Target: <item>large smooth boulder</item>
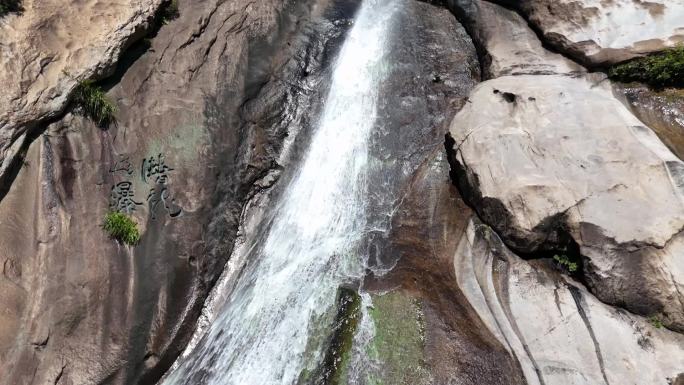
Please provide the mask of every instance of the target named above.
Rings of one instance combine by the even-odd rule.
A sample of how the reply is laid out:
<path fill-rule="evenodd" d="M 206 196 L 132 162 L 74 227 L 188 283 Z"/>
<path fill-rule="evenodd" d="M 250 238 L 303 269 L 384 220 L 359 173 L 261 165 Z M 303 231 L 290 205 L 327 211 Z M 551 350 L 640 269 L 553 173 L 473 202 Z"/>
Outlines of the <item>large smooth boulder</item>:
<path fill-rule="evenodd" d="M 453 259 L 459 287 L 488 328 L 517 359 L 521 366 L 528 385 L 551 384 L 569 384 L 584 385 L 607 384 L 673 384 L 684 370 L 681 364 L 684 360 L 684 335 L 654 326 L 646 319 L 606 305 L 597 299 L 580 284 L 560 274 L 543 261 L 524 261 L 509 251 L 491 229 L 477 220 L 472 220 Z"/>
<path fill-rule="evenodd" d="M 587 281 L 599 299 L 645 315 L 661 313 L 667 324 L 679 330 L 684 329 L 684 270 L 684 237 L 681 233 L 684 223 L 684 164 L 663 145 L 653 132 L 632 115 L 629 110 L 613 97 L 608 83 L 558 75 L 536 76 L 523 75 L 497 78 L 478 85 L 470 96 L 470 101 L 452 122 L 451 133 L 454 140 L 452 159 L 460 186 L 485 222 L 493 226 L 515 250 L 526 252 L 548 249 L 561 244 L 564 235 L 569 234 L 579 246 L 584 259 Z"/>
<path fill-rule="evenodd" d="M 10 167 L 26 142 L 28 133 L 43 122 L 60 114 L 66 106 L 71 92 L 80 80 L 107 75 L 113 70 L 122 52 L 133 41 L 139 39 L 150 26 L 162 0 L 127 0 L 105 3 L 82 0 L 61 1 L 49 0 L 40 2 L 26 1 L 22 4 L 24 10 L 19 13 L 9 14 L 0 20 L 0 35 L 2 39 L 0 46 L 0 83 L 3 87 L 0 97 L 0 190 L 7 181 Z"/>
<path fill-rule="evenodd" d="M 474 40 L 480 48 L 483 64 L 482 72 L 485 78 L 491 78 L 508 75 L 533 74 L 574 74 L 586 72 L 583 67 L 557 53 L 553 53 L 545 49 L 535 34 L 527 25 L 524 19 L 516 12 L 486 1 L 476 0 L 447 0 L 447 5 L 465 24 Z"/>
<path fill-rule="evenodd" d="M 452 142 L 448 144 L 454 177 L 466 199 L 486 223 L 494 228 L 509 246 L 521 253 L 572 252 L 577 247 L 584 258 L 584 275 L 588 286 L 599 299 L 644 315 L 659 315 L 671 328 L 684 329 L 683 287 L 684 283 L 683 260 L 680 231 L 684 226 L 684 206 L 682 194 L 684 164 L 664 146 L 657 136 L 631 113 L 613 94 L 610 82 L 599 74 L 588 75 L 581 72 L 568 72 L 557 65 L 566 60 L 547 53 L 522 19 L 507 15 L 512 11 L 491 5 L 497 12 L 490 12 L 489 24 L 516 24 L 516 29 L 528 29 L 528 33 L 507 34 L 503 29 L 487 28 L 489 32 L 474 35 L 481 47 L 494 47 L 487 52 L 494 57 L 503 55 L 498 47 L 535 47 L 535 62 L 548 64 L 547 69 L 560 68 L 556 73 L 523 72 L 488 80 L 474 89 L 466 105 L 454 119 L 450 133 Z M 485 6 L 479 1 L 458 0 L 453 3 L 459 11 L 477 20 Z M 510 69 L 526 63 L 530 55 L 508 55 Z"/>
<path fill-rule="evenodd" d="M 518 9 L 542 34 L 547 43 L 589 65 L 605 65 L 619 62 L 668 48 L 684 42 L 684 0 L 659 0 L 645 1 L 621 0 L 498 0 L 498 2 Z"/>

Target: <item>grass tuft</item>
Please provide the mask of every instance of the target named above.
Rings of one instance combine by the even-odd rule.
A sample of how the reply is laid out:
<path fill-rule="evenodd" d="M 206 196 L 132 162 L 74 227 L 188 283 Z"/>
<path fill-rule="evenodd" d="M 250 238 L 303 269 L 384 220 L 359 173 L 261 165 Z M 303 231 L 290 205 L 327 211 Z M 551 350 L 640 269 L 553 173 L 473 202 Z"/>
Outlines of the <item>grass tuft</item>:
<path fill-rule="evenodd" d="M 129 245 L 136 245 L 140 239 L 140 234 L 135 221 L 126 214 L 119 212 L 109 212 L 105 217 L 103 228 L 112 238 Z"/>
<path fill-rule="evenodd" d="M 103 89 L 89 80 L 80 81 L 74 92 L 74 101 L 81 109 L 84 115 L 91 119 L 100 127 L 107 127 L 116 120 L 115 115 L 117 111 L 117 107 L 107 96 Z"/>
<path fill-rule="evenodd" d="M 655 315 L 648 318 L 649 322 L 657 329 L 659 329 L 663 327 L 663 323 L 661 319 L 657 316 L 656 317 Z"/>
<path fill-rule="evenodd" d="M 608 73 L 611 78 L 623 82 L 640 82 L 656 88 L 671 87 L 680 87 L 684 86 L 684 45 L 682 45 L 645 57 L 632 60 L 622 64 L 618 64 L 609 69 Z"/>

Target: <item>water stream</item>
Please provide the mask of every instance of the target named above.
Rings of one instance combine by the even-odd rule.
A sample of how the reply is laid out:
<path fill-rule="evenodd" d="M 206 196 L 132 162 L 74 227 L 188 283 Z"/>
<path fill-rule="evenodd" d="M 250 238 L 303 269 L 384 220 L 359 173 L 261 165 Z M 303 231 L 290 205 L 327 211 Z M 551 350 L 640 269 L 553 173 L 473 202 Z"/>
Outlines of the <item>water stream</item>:
<path fill-rule="evenodd" d="M 324 356 L 319 344 L 313 343 L 320 323 L 333 310 L 339 285 L 361 277 L 366 265 L 365 257 L 358 247 L 368 227 L 366 212 L 368 146 L 370 135 L 376 121 L 379 86 L 389 72 L 387 56 L 389 33 L 399 2 L 392 0 L 364 0 L 335 63 L 330 88 L 320 120 L 299 170 L 287 187 L 279 204 L 275 207 L 270 228 L 250 256 L 227 303 L 198 346 L 166 379 L 165 384 L 198 384 L 247 385 L 296 384 L 303 370 Z"/>

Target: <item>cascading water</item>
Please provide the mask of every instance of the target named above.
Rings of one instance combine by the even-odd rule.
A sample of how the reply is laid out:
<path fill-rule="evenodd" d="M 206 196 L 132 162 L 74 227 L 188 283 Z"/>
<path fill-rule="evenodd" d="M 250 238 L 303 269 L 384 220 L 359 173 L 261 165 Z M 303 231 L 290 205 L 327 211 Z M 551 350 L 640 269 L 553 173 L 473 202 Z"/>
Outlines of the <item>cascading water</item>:
<path fill-rule="evenodd" d="M 358 253 L 358 246 L 366 231 L 366 200 L 368 145 L 369 137 L 376 120 L 378 88 L 388 72 L 386 57 L 387 39 L 398 2 L 393 0 L 366 0 L 362 5 L 335 64 L 331 86 L 319 124 L 299 172 L 291 181 L 274 213 L 270 229 L 249 258 L 249 265 L 244 268 L 227 303 L 203 340 L 166 380 L 165 384 L 195 384 L 250 385 L 295 384 L 311 358 L 320 362 L 324 352 L 310 352 L 318 321 L 334 307 L 339 286 L 348 280 L 361 277 L 365 265 L 364 256 Z"/>

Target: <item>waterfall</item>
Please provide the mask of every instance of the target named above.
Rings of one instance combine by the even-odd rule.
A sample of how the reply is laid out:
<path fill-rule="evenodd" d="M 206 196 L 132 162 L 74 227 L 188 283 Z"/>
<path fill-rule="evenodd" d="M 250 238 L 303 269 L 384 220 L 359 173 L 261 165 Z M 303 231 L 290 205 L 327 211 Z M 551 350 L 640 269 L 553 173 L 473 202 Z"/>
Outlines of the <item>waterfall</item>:
<path fill-rule="evenodd" d="M 166 379 L 165 384 L 202 384 L 247 385 L 295 384 L 307 364 L 308 356 L 320 360 L 323 352 L 310 352 L 320 321 L 334 308 L 338 286 L 349 280 L 362 277 L 366 258 L 358 252 L 358 246 L 366 231 L 366 201 L 368 142 L 377 114 L 378 88 L 388 72 L 387 41 L 397 2 L 392 0 L 366 0 L 361 6 L 335 63 L 330 88 L 321 117 L 298 173 L 292 178 L 273 214 L 269 229 L 252 253 L 228 301 L 200 344 Z"/>

